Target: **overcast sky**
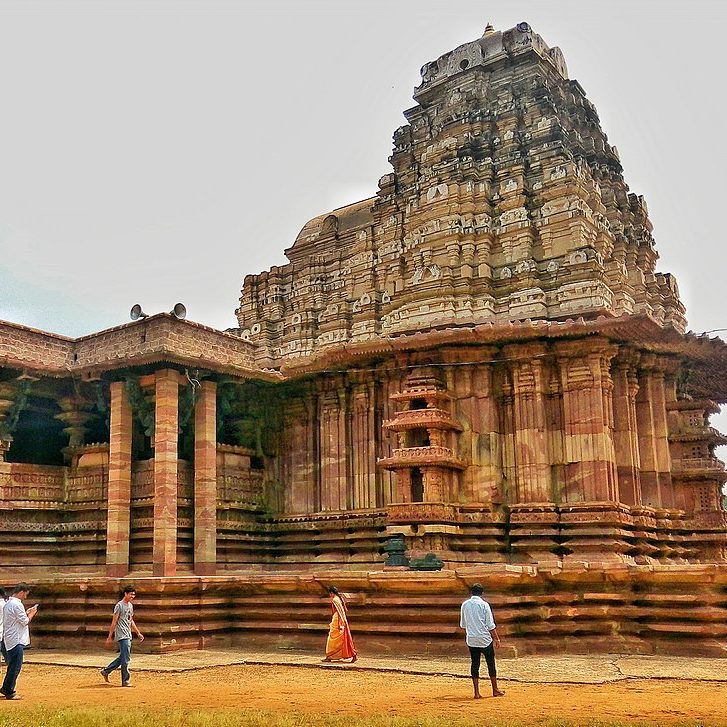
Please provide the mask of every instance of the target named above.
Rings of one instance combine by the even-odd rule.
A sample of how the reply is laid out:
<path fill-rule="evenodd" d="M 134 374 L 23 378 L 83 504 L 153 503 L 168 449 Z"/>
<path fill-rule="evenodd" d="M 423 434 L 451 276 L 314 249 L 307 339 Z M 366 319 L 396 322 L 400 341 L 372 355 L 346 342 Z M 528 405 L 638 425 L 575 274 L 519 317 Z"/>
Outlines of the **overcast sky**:
<path fill-rule="evenodd" d="M 597 108 L 609 140 L 618 147 L 630 190 L 646 196 L 660 257 L 659 270 L 676 274 L 693 331 L 727 328 L 722 300 L 724 287 L 725 56 L 723 27 L 727 12 L 721 0 L 601 1 L 288 0 L 175 2 L 39 2 L 0 2 L 0 318 L 75 337 L 127 321 L 130 305 L 139 302 L 148 314 L 170 309 L 179 300 L 187 306 L 190 319 L 221 328 L 232 327 L 244 276 L 285 262 L 284 252 L 308 218 L 376 193 L 378 177 L 390 170 L 391 134 L 402 123 L 423 63 L 481 35 L 487 21 L 503 31 L 524 20 L 565 55 L 571 77 L 579 81 Z"/>

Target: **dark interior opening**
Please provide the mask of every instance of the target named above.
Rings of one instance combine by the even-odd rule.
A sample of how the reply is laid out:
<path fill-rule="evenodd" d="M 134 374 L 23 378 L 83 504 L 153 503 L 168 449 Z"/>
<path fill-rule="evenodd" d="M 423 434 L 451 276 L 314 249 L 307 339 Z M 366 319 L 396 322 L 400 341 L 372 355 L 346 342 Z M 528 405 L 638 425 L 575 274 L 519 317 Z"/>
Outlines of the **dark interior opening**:
<path fill-rule="evenodd" d="M 424 488 L 422 471 L 417 467 L 411 469 L 411 496 L 412 502 L 423 502 Z"/>

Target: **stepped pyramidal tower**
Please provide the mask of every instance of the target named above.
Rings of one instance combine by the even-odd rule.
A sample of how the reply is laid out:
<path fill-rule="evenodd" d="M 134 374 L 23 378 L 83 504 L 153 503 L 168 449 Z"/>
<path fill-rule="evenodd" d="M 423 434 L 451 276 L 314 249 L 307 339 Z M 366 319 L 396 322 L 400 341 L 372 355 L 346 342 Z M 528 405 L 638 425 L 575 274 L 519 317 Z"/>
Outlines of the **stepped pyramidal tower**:
<path fill-rule="evenodd" d="M 618 155 L 579 83 L 569 79 L 564 57 L 524 23 L 503 33 L 488 26 L 483 36 L 423 65 L 406 124 L 394 132 L 391 172 L 381 178 L 376 196 L 309 220 L 286 253 L 290 263 L 244 279 L 235 328 L 222 332 L 163 313 L 74 340 L 0 322 L 0 525 L 6 550 L 0 573 L 36 576 L 45 602 L 74 597 L 82 577 L 87 620 L 121 577 L 145 575 L 162 614 L 151 644 L 163 648 L 220 639 L 245 639 L 283 629 L 300 642 L 313 627 L 321 585 L 335 583 L 351 593 L 359 637 L 374 644 L 406 640 L 410 648 L 451 648 L 462 584 L 482 580 L 501 614 L 500 627 L 528 648 L 674 649 L 726 653 L 727 519 L 721 493 L 727 474 L 714 449 L 727 441 L 708 421 L 727 398 L 727 345 L 689 332 L 674 276 L 656 271 L 657 256 L 645 201 L 627 189 Z M 50 640 L 67 631 L 60 613 L 36 630 Z M 194 597 L 194 615 L 179 607 Z M 223 618 L 219 600 L 230 600 Z"/>
<path fill-rule="evenodd" d="M 306 224 L 287 254 L 291 264 L 246 279 L 237 316 L 244 336 L 256 343 L 262 363 L 279 366 L 296 358 L 316 356 L 336 346 L 437 329 L 530 320 L 562 321 L 575 317 L 642 315 L 660 325 L 684 332 L 685 318 L 674 277 L 654 271 L 657 258 L 644 199 L 628 192 L 617 152 L 600 128 L 598 116 L 578 82 L 569 80 L 563 56 L 524 24 L 504 33 L 488 29 L 483 37 L 422 66 L 422 82 L 415 92 L 416 106 L 405 113 L 409 123 L 394 132 L 393 171 L 380 179 L 378 196 L 318 217 Z"/>

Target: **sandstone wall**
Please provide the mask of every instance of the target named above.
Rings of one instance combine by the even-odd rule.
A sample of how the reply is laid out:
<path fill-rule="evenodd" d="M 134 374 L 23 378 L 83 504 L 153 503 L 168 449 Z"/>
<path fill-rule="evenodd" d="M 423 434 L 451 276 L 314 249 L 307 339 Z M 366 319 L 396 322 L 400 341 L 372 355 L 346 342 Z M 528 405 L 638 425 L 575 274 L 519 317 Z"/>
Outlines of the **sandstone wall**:
<path fill-rule="evenodd" d="M 304 575 L 211 577 L 203 578 L 137 579 L 136 619 L 147 638 L 137 649 L 159 651 L 236 643 L 243 649 L 304 647 L 322 651 L 330 613 L 323 587 L 332 583 L 349 595 L 350 620 L 359 653 L 460 654 L 464 649 L 462 636 L 458 629 L 459 607 L 470 583 L 481 582 L 492 605 L 506 654 L 616 652 L 727 656 L 727 567 L 715 566 L 651 566 L 584 569 L 495 566 L 434 573 L 320 571 Z M 43 605 L 33 625 L 35 646 L 100 646 L 122 581 L 107 579 L 40 579 L 34 592 Z"/>

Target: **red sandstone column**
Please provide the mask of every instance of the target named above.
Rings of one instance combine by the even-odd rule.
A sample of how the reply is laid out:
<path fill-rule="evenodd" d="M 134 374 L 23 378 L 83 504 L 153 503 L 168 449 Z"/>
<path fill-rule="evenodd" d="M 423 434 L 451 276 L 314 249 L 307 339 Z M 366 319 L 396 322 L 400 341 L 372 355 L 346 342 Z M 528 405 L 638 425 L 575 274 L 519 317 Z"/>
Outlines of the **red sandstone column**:
<path fill-rule="evenodd" d="M 320 427 L 321 499 L 321 510 L 334 510 L 341 509 L 338 490 L 338 400 L 335 392 L 325 391 L 320 398 L 320 414 L 319 419 Z"/>
<path fill-rule="evenodd" d="M 123 577 L 129 572 L 129 554 L 131 491 L 132 417 L 132 412 L 123 381 L 117 381 L 110 384 L 111 399 L 108 492 L 107 538 L 106 549 L 106 574 L 111 577 Z"/>
<path fill-rule="evenodd" d="M 347 392 L 345 388 L 345 384 L 341 382 L 337 391 L 338 401 L 337 432 L 336 444 L 338 453 L 337 474 L 340 509 L 350 509 L 353 505 L 353 498 L 349 482 L 349 476 L 351 469 L 351 439 L 349 435 L 351 424 L 350 419 L 351 415 L 347 403 Z"/>
<path fill-rule="evenodd" d="M 155 423 L 154 492 L 153 565 L 153 575 L 158 576 L 171 576 L 176 574 L 177 524 L 177 473 L 178 451 L 178 373 L 172 370 L 166 369 L 155 372 L 156 412 Z"/>
<path fill-rule="evenodd" d="M 195 450 L 194 473 L 194 570 L 196 575 L 214 575 L 216 571 L 217 503 L 217 474 L 216 459 L 217 453 L 216 430 L 216 383 L 211 381 L 203 381 L 195 407 Z"/>
<path fill-rule="evenodd" d="M 502 472 L 503 476 L 502 491 L 505 502 L 512 504 L 519 502 L 517 490 L 517 474 L 515 465 L 516 459 L 515 452 L 516 448 L 515 439 L 515 423 L 513 385 L 507 380 L 501 383 L 502 398 L 501 403 L 502 438 Z"/>
<path fill-rule="evenodd" d="M 557 350 L 561 357 L 560 362 L 563 384 L 566 468 L 566 485 L 569 502 L 617 501 L 615 455 L 612 434 L 613 417 L 612 398 L 612 383 L 609 371 L 610 360 L 617 350 L 613 347 L 594 349 L 594 344 L 575 343 L 558 344 Z"/>
<path fill-rule="evenodd" d="M 285 511 L 291 513 L 315 512 L 318 508 L 316 494 L 317 483 L 315 468 L 312 461 L 315 451 L 315 446 L 311 432 L 311 423 L 316 420 L 311 411 L 312 404 L 311 395 L 307 394 L 305 399 L 289 402 L 286 408 L 287 454 L 289 461 L 289 475 L 286 479 L 290 484 L 285 493 Z"/>
<path fill-rule="evenodd" d="M 368 394 L 367 398 L 368 402 L 368 410 L 366 413 L 366 432 L 365 439 L 361 446 L 365 446 L 366 458 L 366 467 L 367 473 L 365 485 L 366 495 L 366 503 L 364 507 L 372 508 L 381 505 L 377 501 L 377 478 L 376 455 L 377 444 L 376 421 L 376 382 L 371 377 L 367 383 Z"/>
<path fill-rule="evenodd" d="M 309 507 L 306 511 L 319 512 L 322 508 L 321 479 L 320 396 L 315 391 L 311 391 L 305 402 L 306 409 L 307 455 L 308 468 L 306 474 L 309 485 Z"/>
<path fill-rule="evenodd" d="M 516 360 L 513 364 L 515 459 L 517 497 L 516 502 L 552 502 L 550 464 L 548 457 L 547 425 L 545 407 L 544 384 L 544 367 L 541 355 L 545 349 L 541 346 L 507 347 L 507 357 Z"/>
<path fill-rule="evenodd" d="M 658 361 L 652 377 L 652 403 L 655 443 L 655 468 L 661 496 L 661 506 L 667 508 L 675 508 L 674 495 L 671 474 L 671 459 L 669 447 L 666 402 L 667 398 L 665 376 L 667 365 L 666 361 Z"/>
<path fill-rule="evenodd" d="M 392 362 L 382 367 L 383 378 L 381 415 L 379 423 L 394 418 L 397 408 L 391 398 L 392 395 L 401 391 L 403 386 L 402 368 L 395 367 Z M 402 484 L 401 479 L 402 470 L 395 472 L 384 470 L 380 475 L 382 482 L 381 486 L 382 492 L 382 504 L 387 505 L 393 502 L 403 502 L 402 493 L 403 489 L 409 488 L 409 484 Z M 392 449 L 400 445 L 393 442 L 391 436 L 386 435 L 381 438 L 381 449 L 377 456 L 382 458 L 392 456 Z"/>
<path fill-rule="evenodd" d="M 353 491 L 352 508 L 365 508 L 376 507 L 375 454 L 376 440 L 373 425 L 375 416 L 374 407 L 374 385 L 372 381 L 366 381 L 362 377 L 355 382 L 352 392 L 349 416 L 351 423 L 352 455 L 351 460 L 352 468 L 351 477 L 353 481 Z"/>
<path fill-rule="evenodd" d="M 657 471 L 656 437 L 655 433 L 654 414 L 652 404 L 652 373 L 650 369 L 654 366 L 655 358 L 652 353 L 642 357 L 642 363 L 644 367 L 639 373 L 636 407 L 639 453 L 641 464 L 640 476 L 642 495 L 642 504 L 654 507 L 662 507 L 662 501 Z"/>
<path fill-rule="evenodd" d="M 619 497 L 620 502 L 634 506 L 641 505 L 642 501 L 639 467 L 640 463 L 637 431 L 636 400 L 638 386 L 635 368 L 635 357 L 627 354 L 622 356 L 616 361 L 614 369 L 614 391 L 613 396 L 614 418 L 614 441 L 616 457 Z"/>
<path fill-rule="evenodd" d="M 452 390 L 456 393 L 461 414 L 461 422 L 465 428 L 461 436 L 465 451 L 471 451 L 471 466 L 464 472 L 464 491 L 468 501 L 479 503 L 489 502 L 499 498 L 502 479 L 502 459 L 500 425 L 492 381 L 493 375 L 491 363 L 478 366 L 465 366 L 453 376 Z"/>
<path fill-rule="evenodd" d="M 336 389 L 325 392 L 322 398 L 321 429 L 321 510 L 343 510 L 349 507 L 350 493 L 348 489 L 349 453 L 347 432 L 348 428 L 346 398 L 346 391 L 342 381 L 336 381 Z"/>

